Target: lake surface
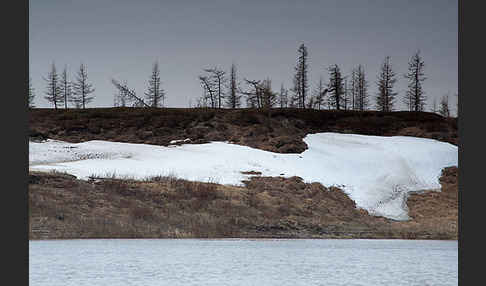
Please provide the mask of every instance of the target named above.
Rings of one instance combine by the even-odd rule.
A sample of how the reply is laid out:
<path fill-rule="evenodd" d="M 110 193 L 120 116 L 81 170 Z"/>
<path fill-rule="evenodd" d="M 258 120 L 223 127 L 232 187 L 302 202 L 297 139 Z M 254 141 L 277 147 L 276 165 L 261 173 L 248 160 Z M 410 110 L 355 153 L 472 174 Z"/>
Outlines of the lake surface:
<path fill-rule="evenodd" d="M 242 240 L 238 239 L 216 240 L 182 239 L 94 239 L 92 240 L 63 240 L 29 241 L 29 285 L 172 285 L 344 285 L 348 286 L 355 285 L 458 285 L 458 241 L 394 240 Z"/>

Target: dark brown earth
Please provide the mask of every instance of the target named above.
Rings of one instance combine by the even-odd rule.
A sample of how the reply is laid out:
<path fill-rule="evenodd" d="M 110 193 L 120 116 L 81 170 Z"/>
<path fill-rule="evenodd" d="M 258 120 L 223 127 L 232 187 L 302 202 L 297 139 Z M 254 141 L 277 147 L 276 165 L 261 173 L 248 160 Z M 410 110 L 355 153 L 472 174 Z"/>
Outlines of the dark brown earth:
<path fill-rule="evenodd" d="M 458 168 L 445 168 L 441 178 L 442 192 L 430 191 L 410 196 L 407 203 L 411 220 L 404 222 L 395 221 L 380 217 L 370 216 L 366 211 L 356 208 L 355 203 L 337 187 L 327 188 L 318 183 L 304 183 L 300 178 L 254 177 L 242 187 L 226 186 L 209 183 L 191 182 L 171 177 L 158 177 L 145 181 L 122 180 L 113 178 L 83 181 L 67 174 L 30 172 L 29 177 L 29 239 L 89 238 L 225 238 L 229 237 L 252 238 L 391 238 L 414 239 L 457 239 L 458 186 L 457 181 Z"/>
<path fill-rule="evenodd" d="M 285 109 L 272 109 L 270 113 L 251 109 L 170 109 L 124 108 L 96 108 L 81 110 L 32 109 L 30 113 L 29 126 L 29 135 L 32 140 L 39 140 L 49 138 L 75 143 L 91 140 L 101 140 L 162 145 L 169 145 L 172 140 L 190 139 L 190 143 L 202 143 L 212 141 L 229 141 L 239 144 L 270 151 L 282 153 L 301 153 L 308 147 L 302 140 L 308 133 L 325 132 L 333 132 L 383 136 L 404 135 L 436 139 L 458 145 L 457 118 L 444 118 L 437 114 L 424 112 L 382 112 L 370 111 L 362 112 L 352 111 Z"/>

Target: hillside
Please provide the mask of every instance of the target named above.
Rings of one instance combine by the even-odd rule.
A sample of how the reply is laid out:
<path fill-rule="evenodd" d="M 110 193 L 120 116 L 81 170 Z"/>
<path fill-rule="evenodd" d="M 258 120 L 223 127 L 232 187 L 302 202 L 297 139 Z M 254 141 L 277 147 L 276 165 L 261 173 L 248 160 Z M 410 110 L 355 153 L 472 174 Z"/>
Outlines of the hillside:
<path fill-rule="evenodd" d="M 255 173 L 239 186 L 192 182 L 170 176 L 158 176 L 137 181 L 126 178 L 108 178 L 85 181 L 66 174 L 30 172 L 29 195 L 30 238 L 125 237 L 267 237 L 322 238 L 331 237 L 354 238 L 404 238 L 457 239 L 457 167 L 443 169 L 440 181 L 442 192 L 428 191 L 407 195 L 405 201 L 410 221 L 397 221 L 372 215 L 355 203 L 344 190 L 296 177 L 281 177 L 278 171 L 274 177 L 258 176 L 259 170 L 247 169 L 248 173 Z M 383 136 L 406 135 L 435 139 L 457 145 L 457 119 L 445 119 L 435 114 L 427 113 L 392 112 L 393 113 L 276 109 L 268 113 L 254 110 L 162 109 L 107 108 L 103 109 L 71 110 L 33 109 L 30 114 L 30 140 L 35 141 L 50 138 L 74 143 L 92 140 L 103 140 L 132 143 L 144 143 L 167 146 L 178 140 L 188 139 L 184 143 L 205 143 L 211 141 L 225 141 L 278 153 L 299 153 L 318 150 L 305 139 L 308 134 L 320 132 L 348 133 Z M 84 156 L 81 146 L 61 146 L 51 150 L 64 161 L 65 150 L 73 150 Z M 379 150 L 365 142 L 359 144 L 354 146 L 369 156 L 373 150 Z M 48 153 L 39 148 L 34 162 Z M 324 155 L 333 146 L 341 146 L 335 142 L 322 150 Z M 87 145 L 88 155 L 93 154 L 89 148 L 99 146 L 94 142 Z M 138 160 L 135 151 L 130 151 L 127 158 Z M 370 157 L 361 157 L 365 167 Z M 442 159 L 440 152 L 433 155 Z M 350 160 L 347 165 L 356 166 Z M 324 176 L 335 170 L 329 169 Z M 338 152 L 345 154 L 347 149 Z"/>
<path fill-rule="evenodd" d="M 50 138 L 76 143 L 91 140 L 103 140 L 134 143 L 143 143 L 168 146 L 172 140 L 183 140 L 189 138 L 191 143 L 203 143 L 211 141 L 229 141 L 234 143 L 279 153 L 301 153 L 308 147 L 302 140 L 308 133 L 331 132 L 386 136 L 403 135 L 430 138 L 458 145 L 457 118 L 446 119 L 436 114 L 420 112 L 392 112 L 386 113 L 371 111 L 364 112 L 328 110 L 272 109 L 270 113 L 248 109 L 231 110 L 227 109 L 216 110 L 212 109 L 178 109 L 174 108 L 160 109 L 128 108 L 93 108 L 95 109 L 76 110 L 31 109 L 29 120 L 29 135 L 32 140 Z"/>

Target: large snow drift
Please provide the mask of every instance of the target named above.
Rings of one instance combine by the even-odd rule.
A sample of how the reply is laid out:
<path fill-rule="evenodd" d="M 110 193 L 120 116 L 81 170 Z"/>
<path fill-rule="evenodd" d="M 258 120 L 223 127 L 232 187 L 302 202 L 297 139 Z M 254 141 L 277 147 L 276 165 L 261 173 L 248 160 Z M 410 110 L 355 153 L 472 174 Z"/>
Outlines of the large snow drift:
<path fill-rule="evenodd" d="M 407 220 L 406 193 L 428 189 L 439 189 L 440 185 L 438 180 L 442 168 L 458 164 L 458 148 L 451 144 L 429 139 L 402 136 L 388 137 L 330 133 L 308 134 L 304 139 L 309 148 L 301 154 L 279 154 L 243 146 L 221 142 L 166 147 L 153 145 L 122 143 L 103 141 L 92 141 L 75 144 L 50 140 L 43 143 L 29 142 L 29 164 L 31 170 L 55 170 L 64 171 L 86 180 L 91 175 L 102 175 L 115 174 L 121 176 L 128 176 L 140 179 L 158 175 L 171 175 L 190 180 L 216 182 L 222 184 L 239 184 L 248 177 L 241 171 L 259 171 L 264 176 L 300 176 L 307 182 L 319 182 L 326 186 L 337 186 L 344 190 L 357 205 L 375 215 L 379 215 L 398 220 Z"/>

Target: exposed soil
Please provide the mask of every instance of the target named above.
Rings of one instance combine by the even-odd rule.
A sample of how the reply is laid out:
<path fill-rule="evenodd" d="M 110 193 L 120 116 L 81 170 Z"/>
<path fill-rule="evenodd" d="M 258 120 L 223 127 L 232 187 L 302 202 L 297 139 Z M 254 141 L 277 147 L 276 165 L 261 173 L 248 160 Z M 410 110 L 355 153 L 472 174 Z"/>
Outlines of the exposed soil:
<path fill-rule="evenodd" d="M 274 109 L 270 112 L 248 109 L 169 109 L 125 108 L 94 108 L 96 109 L 74 110 L 30 109 L 29 134 L 31 140 L 43 140 L 49 138 L 75 143 L 91 140 L 103 140 L 134 143 L 143 143 L 168 146 L 171 141 L 188 139 L 185 143 L 203 143 L 211 141 L 226 141 L 261 149 L 281 153 L 301 153 L 308 147 L 302 140 L 308 133 L 325 132 L 333 132 L 385 136 L 403 135 L 436 139 L 458 145 L 457 118 L 444 118 L 437 114 L 422 112 L 382 112 L 370 111 L 364 112 L 328 110 Z"/>
<path fill-rule="evenodd" d="M 457 167 L 445 168 L 441 178 L 442 192 L 430 191 L 411 195 L 407 201 L 411 221 L 399 222 L 380 217 L 370 216 L 366 211 L 356 208 L 355 203 L 337 187 L 327 188 L 318 183 L 304 183 L 300 178 L 254 177 L 245 182 L 245 187 L 226 186 L 209 183 L 191 182 L 171 177 L 156 177 L 146 181 L 123 180 L 111 178 L 88 181 L 77 180 L 74 176 L 53 172 L 49 173 L 31 172 L 29 176 L 29 239 L 85 238 L 219 238 L 230 237 L 253 238 L 395 238 L 418 239 L 457 239 L 457 218 L 458 202 Z"/>

